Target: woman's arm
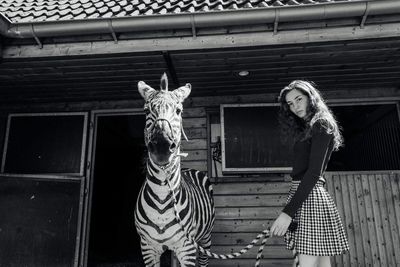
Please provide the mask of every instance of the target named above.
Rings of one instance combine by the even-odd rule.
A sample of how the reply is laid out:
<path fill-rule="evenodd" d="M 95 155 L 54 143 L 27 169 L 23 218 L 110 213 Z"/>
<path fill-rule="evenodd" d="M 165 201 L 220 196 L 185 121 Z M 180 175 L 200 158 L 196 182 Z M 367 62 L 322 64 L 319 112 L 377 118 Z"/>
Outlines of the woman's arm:
<path fill-rule="evenodd" d="M 301 206 L 308 196 L 317 182 L 319 178 L 323 171 L 324 165 L 327 155 L 329 149 L 329 145 L 333 138 L 333 135 L 327 133 L 325 127 L 320 124 L 322 123 L 317 121 L 313 126 L 312 130 L 310 155 L 309 156 L 309 161 L 307 170 L 302 179 L 295 193 L 291 199 L 291 201 L 287 204 L 283 210 L 283 212 L 287 214 L 293 218 L 296 212 Z"/>

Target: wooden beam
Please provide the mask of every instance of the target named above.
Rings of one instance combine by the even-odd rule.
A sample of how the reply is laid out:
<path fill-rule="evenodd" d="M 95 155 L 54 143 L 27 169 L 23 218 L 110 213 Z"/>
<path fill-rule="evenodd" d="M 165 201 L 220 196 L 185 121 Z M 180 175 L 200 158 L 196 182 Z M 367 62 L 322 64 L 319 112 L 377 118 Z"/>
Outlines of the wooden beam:
<path fill-rule="evenodd" d="M 182 37 L 126 40 L 120 40 L 117 45 L 112 41 L 98 41 L 71 43 L 44 44 L 42 50 L 36 45 L 7 46 L 3 48 L 3 58 L 10 58 L 48 57 L 57 56 L 101 55 L 103 54 L 160 51 L 172 51 L 198 49 L 260 46 L 271 45 L 280 45 L 336 41 L 358 40 L 374 38 L 381 38 L 400 37 L 400 22 L 393 23 L 366 25 L 362 29 L 358 26 L 354 26 L 330 28 L 323 28 L 279 31 L 275 36 L 272 32 L 261 32 L 230 34 L 200 36 L 192 37 Z"/>
<path fill-rule="evenodd" d="M 37 103 L 7 104 L 0 105 L 0 114 L 26 111 L 35 112 L 44 112 L 51 110 L 55 112 L 62 111 L 76 111 L 99 110 L 107 110 L 126 109 L 126 111 L 131 111 L 135 109 L 141 113 L 144 102 L 141 98 L 136 100 L 120 100 L 98 101 L 65 102 L 59 103 L 54 102 L 45 104 L 41 103 Z M 358 90 L 342 89 L 325 91 L 324 96 L 328 103 L 356 103 L 367 102 L 374 103 L 391 101 L 400 101 L 399 88 L 390 87 L 377 87 L 372 89 Z M 241 103 L 276 103 L 276 98 L 279 91 L 267 93 L 246 95 L 209 96 L 207 97 L 189 97 L 185 102 L 185 113 L 188 108 L 198 107 L 219 107 L 220 104 Z"/>

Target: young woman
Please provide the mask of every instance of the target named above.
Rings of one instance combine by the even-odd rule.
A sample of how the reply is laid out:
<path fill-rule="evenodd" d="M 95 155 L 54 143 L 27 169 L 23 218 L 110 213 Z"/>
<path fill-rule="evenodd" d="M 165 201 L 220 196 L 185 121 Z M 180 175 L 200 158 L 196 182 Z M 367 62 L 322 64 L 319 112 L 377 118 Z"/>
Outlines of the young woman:
<path fill-rule="evenodd" d="M 285 235 L 285 240 L 288 248 L 298 253 L 298 259 L 301 267 L 330 267 L 330 256 L 341 254 L 349 249 L 348 243 L 345 234 L 338 211 L 332 199 L 324 188 L 325 181 L 323 175 L 328 163 L 331 153 L 342 145 L 343 139 L 333 115 L 324 102 L 318 90 L 308 81 L 295 80 L 282 90 L 279 97 L 280 107 L 279 119 L 284 133 L 294 139 L 294 161 L 292 173 L 292 184 L 289 194 L 287 204 L 272 226 L 271 235 L 281 236 Z"/>

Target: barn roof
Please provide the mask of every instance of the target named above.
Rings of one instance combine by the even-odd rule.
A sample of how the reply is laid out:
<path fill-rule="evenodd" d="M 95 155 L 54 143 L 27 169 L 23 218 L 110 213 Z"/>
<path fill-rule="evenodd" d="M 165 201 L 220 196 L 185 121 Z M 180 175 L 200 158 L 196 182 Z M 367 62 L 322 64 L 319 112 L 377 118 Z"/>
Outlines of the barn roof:
<path fill-rule="evenodd" d="M 192 29 L 193 35 L 197 35 L 197 30 L 212 27 L 229 27 L 233 26 L 274 24 L 273 31 L 277 32 L 278 24 L 287 22 L 295 24 L 300 21 L 323 21 L 350 18 L 360 20 L 361 27 L 365 24 L 366 18 L 377 15 L 382 16 L 389 14 L 400 14 L 400 2 L 396 0 L 384 0 L 380 1 L 366 0 L 197 0 L 158 0 L 154 1 L 146 0 L 67 0 L 0 0 L 0 34 L 6 37 L 17 38 L 36 38 L 63 36 L 72 36 L 111 33 L 116 41 L 116 34 L 121 33 L 147 31 Z"/>
<path fill-rule="evenodd" d="M 314 5 L 323 3 L 346 2 L 356 2 L 360 0 L 155 0 L 57 0 L 2 0 L 0 3 L 0 11 L 12 22 L 32 22 L 49 21 L 102 18 L 123 17 L 150 15 L 155 15 L 204 12 L 267 8 L 290 6 L 309 5 Z"/>

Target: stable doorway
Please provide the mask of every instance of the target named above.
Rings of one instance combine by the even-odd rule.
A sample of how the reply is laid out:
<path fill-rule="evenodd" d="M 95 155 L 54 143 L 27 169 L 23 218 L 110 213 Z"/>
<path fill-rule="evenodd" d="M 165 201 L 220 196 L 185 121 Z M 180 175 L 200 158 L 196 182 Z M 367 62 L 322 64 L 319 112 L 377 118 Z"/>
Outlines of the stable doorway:
<path fill-rule="evenodd" d="M 92 157 L 93 167 L 90 185 L 89 226 L 87 248 L 87 267 L 145 267 L 140 250 L 140 240 L 134 224 L 134 211 L 137 197 L 145 178 L 145 166 L 146 148 L 144 142 L 144 134 L 145 118 L 142 113 L 100 113 L 94 115 L 93 153 Z M 168 250 L 161 258 L 161 267 L 171 267 L 171 254 Z"/>
<path fill-rule="evenodd" d="M 109 266 L 128 267 L 144 266 L 140 250 L 140 240 L 134 225 L 134 209 L 137 196 L 144 179 L 144 165 L 143 160 L 145 153 L 145 148 L 143 139 L 144 115 L 100 115 L 96 116 L 95 131 L 94 165 L 92 179 L 92 188 L 88 256 L 88 266 L 104 267 Z"/>

